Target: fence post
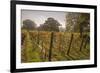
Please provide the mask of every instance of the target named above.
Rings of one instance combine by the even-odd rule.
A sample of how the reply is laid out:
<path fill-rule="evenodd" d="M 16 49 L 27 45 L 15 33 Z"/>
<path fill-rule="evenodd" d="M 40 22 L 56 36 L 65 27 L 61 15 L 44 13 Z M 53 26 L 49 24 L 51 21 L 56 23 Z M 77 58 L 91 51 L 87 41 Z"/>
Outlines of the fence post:
<path fill-rule="evenodd" d="M 39 32 L 38 30 L 37 37 L 37 44 L 39 44 Z"/>
<path fill-rule="evenodd" d="M 84 38 L 82 36 L 82 39 L 80 47 L 80 51 L 82 51 L 83 41 L 84 43 Z"/>
<path fill-rule="evenodd" d="M 73 34 L 71 34 L 71 37 L 69 47 L 67 53 L 68 56 L 70 51 L 70 50 L 73 38 Z"/>
<path fill-rule="evenodd" d="M 43 62 L 44 60 L 44 53 L 43 44 L 43 40 L 41 43 L 41 55 Z"/>
<path fill-rule="evenodd" d="M 59 51 L 62 51 L 62 34 L 60 34 L 59 37 L 59 46 L 58 49 L 59 47 Z"/>
<path fill-rule="evenodd" d="M 48 60 L 51 61 L 52 54 L 52 50 L 53 42 L 53 34 L 55 33 L 51 32 L 50 44 L 49 51 L 49 56 Z"/>
<path fill-rule="evenodd" d="M 85 40 L 85 44 L 84 47 L 85 49 L 88 42 L 89 40 L 90 42 L 90 37 L 88 35 Z"/>

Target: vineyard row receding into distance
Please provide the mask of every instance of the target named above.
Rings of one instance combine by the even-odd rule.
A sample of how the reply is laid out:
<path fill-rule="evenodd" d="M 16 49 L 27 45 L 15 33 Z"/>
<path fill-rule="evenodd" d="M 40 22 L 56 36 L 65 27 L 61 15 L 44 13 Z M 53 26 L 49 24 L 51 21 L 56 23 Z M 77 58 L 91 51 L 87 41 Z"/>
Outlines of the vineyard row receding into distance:
<path fill-rule="evenodd" d="M 89 37 L 90 33 L 88 32 L 84 32 L 82 36 L 83 37 L 80 37 L 80 33 L 75 33 L 61 32 L 57 32 L 41 31 L 32 31 L 22 30 L 21 37 L 21 61 L 22 63 L 35 62 L 41 62 L 56 61 L 65 61 L 80 60 L 85 60 L 90 59 L 90 35 Z"/>

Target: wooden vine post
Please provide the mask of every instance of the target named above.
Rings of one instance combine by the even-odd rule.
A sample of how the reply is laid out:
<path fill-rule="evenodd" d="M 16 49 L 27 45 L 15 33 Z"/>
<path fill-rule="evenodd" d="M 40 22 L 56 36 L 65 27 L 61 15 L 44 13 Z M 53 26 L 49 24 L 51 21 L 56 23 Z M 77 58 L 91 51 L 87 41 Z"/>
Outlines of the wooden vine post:
<path fill-rule="evenodd" d="M 53 42 L 53 38 L 54 32 L 51 32 L 50 43 L 49 52 L 49 56 L 48 60 L 51 61 L 52 59 L 51 60 L 52 56 L 52 52 Z"/>
<path fill-rule="evenodd" d="M 70 50 L 73 38 L 73 34 L 71 34 L 71 37 L 68 50 L 67 53 L 68 56 L 70 51 Z"/>
<path fill-rule="evenodd" d="M 39 30 L 37 33 L 37 44 L 39 44 Z"/>
<path fill-rule="evenodd" d="M 80 47 L 80 51 L 82 51 L 83 41 L 84 43 L 84 38 L 82 36 L 82 39 Z"/>

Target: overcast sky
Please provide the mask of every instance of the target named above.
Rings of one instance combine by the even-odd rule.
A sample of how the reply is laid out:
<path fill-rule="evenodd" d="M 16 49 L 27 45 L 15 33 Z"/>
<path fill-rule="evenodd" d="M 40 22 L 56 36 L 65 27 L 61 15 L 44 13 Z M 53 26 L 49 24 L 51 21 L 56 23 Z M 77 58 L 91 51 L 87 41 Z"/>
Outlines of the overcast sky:
<path fill-rule="evenodd" d="M 58 12 L 52 11 L 43 11 L 29 10 L 21 10 L 21 15 L 22 21 L 26 19 L 29 19 L 35 22 L 37 25 L 38 27 L 41 23 L 42 25 L 45 21 L 46 19 L 47 21 L 47 18 L 51 17 L 58 21 L 64 28 L 65 26 L 65 19 L 66 13 L 64 12 L 60 12 L 56 11 Z"/>

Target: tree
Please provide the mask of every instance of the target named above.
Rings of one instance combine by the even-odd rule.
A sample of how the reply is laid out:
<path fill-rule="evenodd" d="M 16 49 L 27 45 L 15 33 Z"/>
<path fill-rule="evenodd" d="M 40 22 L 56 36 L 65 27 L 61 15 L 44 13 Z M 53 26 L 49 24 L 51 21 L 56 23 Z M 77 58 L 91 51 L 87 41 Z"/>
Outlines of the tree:
<path fill-rule="evenodd" d="M 45 22 L 45 23 L 40 25 L 40 27 L 38 27 L 38 30 L 51 31 L 59 31 L 59 29 L 60 23 L 56 20 L 53 18 L 48 18 Z"/>
<path fill-rule="evenodd" d="M 81 37 L 82 35 L 82 33 L 85 32 L 89 32 L 90 30 L 90 14 L 86 13 L 79 13 L 69 12 L 68 14 L 67 12 L 66 19 L 66 31 L 71 32 L 79 32 L 80 34 Z"/>
<path fill-rule="evenodd" d="M 79 19 L 79 23 L 78 21 L 80 30 L 80 36 L 82 36 L 82 33 L 85 32 L 90 32 L 90 14 L 86 13 L 81 13 Z"/>
<path fill-rule="evenodd" d="M 27 19 L 23 21 L 23 25 L 22 28 L 25 29 L 30 30 L 34 30 L 36 27 L 36 23 L 29 19 Z"/>
<path fill-rule="evenodd" d="M 78 32 L 79 30 L 80 29 L 75 29 L 75 27 L 77 23 L 78 17 L 79 19 L 79 14 L 78 13 L 68 12 L 66 15 L 66 31 L 69 32 Z"/>

